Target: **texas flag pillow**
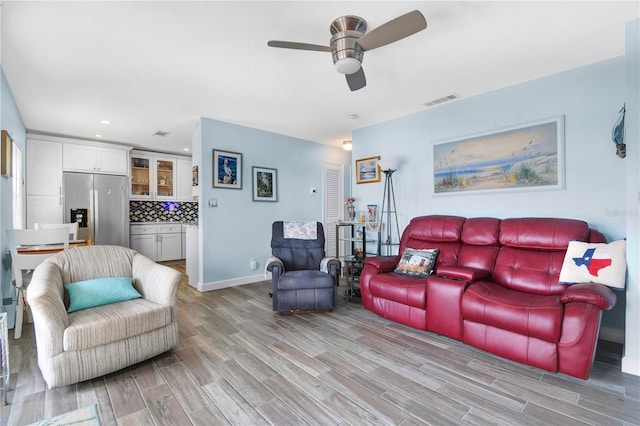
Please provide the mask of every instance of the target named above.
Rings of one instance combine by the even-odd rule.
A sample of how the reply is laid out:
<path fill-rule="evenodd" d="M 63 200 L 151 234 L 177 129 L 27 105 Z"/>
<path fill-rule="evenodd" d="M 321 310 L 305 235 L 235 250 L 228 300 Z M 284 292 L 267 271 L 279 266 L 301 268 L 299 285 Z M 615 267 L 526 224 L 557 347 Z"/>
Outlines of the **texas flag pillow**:
<path fill-rule="evenodd" d="M 559 282 L 570 284 L 584 282 L 594 282 L 620 289 L 625 289 L 626 257 L 626 240 L 618 240 L 607 244 L 603 243 L 590 243 L 575 241 L 570 241 L 560 274 Z"/>

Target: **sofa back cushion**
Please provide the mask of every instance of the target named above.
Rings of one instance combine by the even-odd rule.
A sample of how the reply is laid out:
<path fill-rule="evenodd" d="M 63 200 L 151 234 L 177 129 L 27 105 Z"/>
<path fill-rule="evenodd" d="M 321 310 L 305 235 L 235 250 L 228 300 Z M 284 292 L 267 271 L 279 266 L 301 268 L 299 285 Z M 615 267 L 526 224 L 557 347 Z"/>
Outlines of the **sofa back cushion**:
<path fill-rule="evenodd" d="M 133 257 L 137 252 L 132 249 L 120 246 L 98 245 L 93 246 L 85 246 L 62 251 L 48 258 L 44 261 L 53 263 L 58 266 L 62 275 L 63 284 L 68 284 L 76 282 L 101 278 L 118 277 L 133 277 L 132 270 Z"/>
<path fill-rule="evenodd" d="M 499 240 L 502 246 L 498 253 L 491 280 L 508 288 L 540 295 L 554 295 L 561 294 L 565 288 L 558 280 L 564 257 L 569 241 L 573 240 L 586 241 L 589 236 L 589 229 L 586 223 L 578 220 L 551 218 L 516 218 L 502 220 L 500 227 L 500 233 Z"/>
<path fill-rule="evenodd" d="M 566 251 L 569 241 L 575 240 L 582 241 L 588 241 L 589 235 L 589 228 L 586 222 L 578 220 L 554 218 L 513 218 L 502 220 L 500 226 L 500 235 L 499 240 L 502 246 L 524 249 Z"/>
<path fill-rule="evenodd" d="M 436 261 L 436 270 L 438 265 L 444 264 L 449 265 L 456 265 L 461 244 L 461 235 L 465 218 L 456 216 L 434 215 L 413 218 L 403 232 L 400 244 L 399 253 L 404 253 L 406 248 L 417 249 L 432 249 L 437 248 L 439 251 Z"/>
<path fill-rule="evenodd" d="M 463 244 L 460 249 L 458 261 L 458 266 L 470 267 L 490 271 L 493 269 L 499 246 L 499 240 L 500 220 L 496 218 L 481 217 L 479 218 L 470 218 L 465 221 L 462 231 L 461 238 Z"/>

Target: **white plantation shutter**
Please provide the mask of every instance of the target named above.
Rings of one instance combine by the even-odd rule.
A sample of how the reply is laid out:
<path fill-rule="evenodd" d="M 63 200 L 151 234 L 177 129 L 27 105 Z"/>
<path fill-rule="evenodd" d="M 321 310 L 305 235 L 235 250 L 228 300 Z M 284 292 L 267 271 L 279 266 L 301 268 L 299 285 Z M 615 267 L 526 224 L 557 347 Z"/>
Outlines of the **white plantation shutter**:
<path fill-rule="evenodd" d="M 323 194 L 323 225 L 325 229 L 325 251 L 329 257 L 336 257 L 336 246 L 335 223 L 342 218 L 343 210 L 342 205 L 344 181 L 342 165 L 325 163 L 324 168 L 324 175 L 323 179 L 324 183 Z"/>

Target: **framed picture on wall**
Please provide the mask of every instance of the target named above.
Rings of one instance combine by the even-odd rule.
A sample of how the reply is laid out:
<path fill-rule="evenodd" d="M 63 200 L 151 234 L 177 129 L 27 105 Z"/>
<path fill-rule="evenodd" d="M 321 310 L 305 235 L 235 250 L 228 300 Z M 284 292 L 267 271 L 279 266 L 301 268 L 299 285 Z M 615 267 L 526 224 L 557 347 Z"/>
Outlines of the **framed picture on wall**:
<path fill-rule="evenodd" d="M 378 165 L 378 160 L 380 160 L 380 156 L 357 159 L 355 163 L 356 175 L 356 183 L 358 184 L 365 183 L 380 182 L 381 178 L 380 169 Z"/>
<path fill-rule="evenodd" d="M 277 169 L 256 166 L 252 166 L 252 173 L 253 201 L 262 201 L 277 202 Z"/>
<path fill-rule="evenodd" d="M 240 153 L 219 150 L 213 149 L 213 188 L 242 189 L 242 154 Z"/>
<path fill-rule="evenodd" d="M 198 166 L 196 165 L 197 166 L 192 166 L 192 186 L 198 186 L 199 184 Z"/>
<path fill-rule="evenodd" d="M 560 189 L 564 187 L 564 116 L 556 117 L 439 143 L 433 144 L 434 194 L 456 194 L 477 191 L 490 191 L 537 190 Z"/>
<path fill-rule="evenodd" d="M 12 176 L 12 158 L 13 142 L 9 134 L 6 130 L 2 130 L 1 135 L 1 173 L 3 176 L 10 177 Z"/>

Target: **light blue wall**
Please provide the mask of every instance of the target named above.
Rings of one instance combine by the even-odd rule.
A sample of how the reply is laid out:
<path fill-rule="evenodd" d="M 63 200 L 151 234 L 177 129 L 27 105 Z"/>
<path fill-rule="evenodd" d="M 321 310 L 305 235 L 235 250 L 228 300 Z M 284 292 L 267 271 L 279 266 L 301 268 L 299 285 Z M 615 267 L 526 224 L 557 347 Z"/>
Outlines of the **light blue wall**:
<path fill-rule="evenodd" d="M 4 72 L 0 68 L 0 127 L 4 130 L 8 131 L 12 139 L 20 148 L 24 152 L 26 144 L 26 130 L 5 76 Z M 13 227 L 12 209 L 13 211 L 12 198 L 12 179 L 4 176 L 0 176 L 0 219 L 1 241 L 0 248 L 3 260 L 6 258 L 6 254 L 9 250 L 5 230 Z M 11 283 L 11 276 L 10 269 L 5 267 L 5 262 L 3 262 L 0 268 L 2 285 L 0 287 L 0 306 L 4 305 L 3 299 L 13 297 L 14 293 Z M 12 326 L 14 319 L 12 315 L 9 315 L 10 326 Z M 5 307 L 0 307 L 3 311 Z"/>
<path fill-rule="evenodd" d="M 485 216 L 499 217 L 544 216 L 583 219 L 611 239 L 626 237 L 626 217 L 625 168 L 638 166 L 616 156 L 615 145 L 611 139 L 611 129 L 625 100 L 625 58 L 620 57 L 484 94 L 430 108 L 425 111 L 354 131 L 353 159 L 379 155 L 384 158 L 397 158 L 402 162 L 393 177 L 401 230 L 415 216 L 431 214 L 450 214 L 470 217 Z M 512 192 L 499 192 L 479 194 L 433 195 L 433 147 L 434 143 L 525 123 L 560 115 L 565 116 L 565 166 L 566 186 L 564 190 Z M 355 186 L 353 193 L 364 204 L 382 202 L 383 182 Z M 619 293 L 619 302 L 613 310 L 604 314 L 603 325 L 624 330 L 624 293 Z"/>
<path fill-rule="evenodd" d="M 640 162 L 640 19 L 636 19 L 626 24 L 626 109 L 627 113 L 626 124 L 627 164 L 626 171 L 627 203 L 626 216 L 628 241 L 627 239 L 628 275 L 626 298 L 627 296 L 625 353 L 622 362 L 622 371 L 633 373 L 640 376 L 640 309 Z"/>
<path fill-rule="evenodd" d="M 262 275 L 264 271 L 264 262 L 270 255 L 271 223 L 276 220 L 322 220 L 322 215 L 323 163 L 344 164 L 346 169 L 350 161 L 350 154 L 340 148 L 336 148 L 291 137 L 209 119 L 203 118 L 199 122 L 200 131 L 193 141 L 199 141 L 200 151 L 196 157 L 198 149 L 194 149 L 194 161 L 198 161 L 200 173 L 200 200 L 199 217 L 202 258 L 202 283 L 209 283 L 235 279 L 257 274 Z M 212 188 L 212 153 L 213 149 L 242 153 L 243 169 L 242 190 Z M 278 202 L 252 202 L 252 165 L 277 169 L 278 187 Z M 253 256 L 259 261 L 258 270 L 250 270 L 250 260 Z M 208 199 L 217 199 L 218 207 L 208 207 Z M 312 187 L 317 189 L 317 195 L 309 194 Z"/>

